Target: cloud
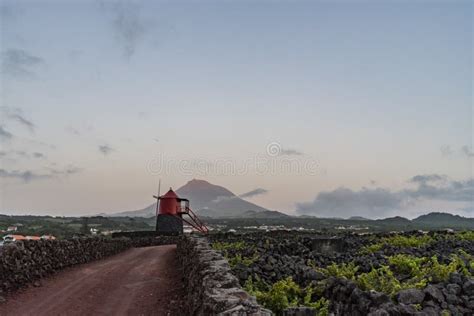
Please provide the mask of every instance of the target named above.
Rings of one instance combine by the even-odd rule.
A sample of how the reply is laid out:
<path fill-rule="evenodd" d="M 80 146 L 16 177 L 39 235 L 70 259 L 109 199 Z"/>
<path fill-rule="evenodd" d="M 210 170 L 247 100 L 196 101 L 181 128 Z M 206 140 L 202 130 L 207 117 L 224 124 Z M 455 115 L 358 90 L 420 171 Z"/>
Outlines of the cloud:
<path fill-rule="evenodd" d="M 333 217 L 337 216 L 356 215 L 376 216 L 401 207 L 404 202 L 404 197 L 397 193 L 390 192 L 389 190 L 381 188 L 369 189 L 363 188 L 357 192 L 347 188 L 341 187 L 333 191 L 324 192 L 320 192 L 317 196 L 314 201 L 306 203 L 297 203 L 297 212 L 303 214 L 309 214 L 313 213 L 324 216 Z"/>
<path fill-rule="evenodd" d="M 249 191 L 238 196 L 241 198 L 250 198 L 255 196 L 264 194 L 268 193 L 268 190 L 261 188 L 256 188 L 256 189 Z"/>
<path fill-rule="evenodd" d="M 464 145 L 465 146 L 461 146 L 458 152 L 455 153 L 461 153 L 461 156 L 469 158 L 473 158 L 474 156 L 474 152 L 472 146 Z M 444 157 L 448 157 L 452 156 L 455 152 L 452 148 L 452 147 L 448 145 L 445 145 L 440 148 L 441 152 Z"/>
<path fill-rule="evenodd" d="M 52 175 L 48 174 L 39 174 L 29 170 L 23 171 L 13 170 L 15 171 L 8 171 L 4 169 L 0 169 L 0 178 L 10 178 L 19 179 L 25 182 L 26 183 L 35 180 L 47 179 L 52 177 Z"/>
<path fill-rule="evenodd" d="M 107 145 L 100 145 L 98 148 L 101 153 L 105 156 L 109 154 L 114 151 L 115 151 L 114 149 Z"/>
<path fill-rule="evenodd" d="M 0 125 L 0 139 L 1 141 L 8 140 L 12 139 L 13 137 L 13 135 L 9 132 L 5 130 L 3 126 Z"/>
<path fill-rule="evenodd" d="M 287 156 L 299 156 L 304 155 L 303 153 L 293 149 L 283 149 L 283 147 L 280 151 L 279 155 L 282 156 L 286 155 Z"/>
<path fill-rule="evenodd" d="M 415 184 L 415 188 L 408 188 L 397 191 L 393 191 L 380 187 L 371 189 L 365 188 L 358 190 L 353 190 L 342 187 L 336 189 L 332 191 L 320 192 L 313 201 L 304 203 L 298 203 L 296 206 L 297 213 L 304 214 L 312 214 L 330 217 L 340 216 L 361 215 L 375 217 L 385 216 L 394 211 L 399 211 L 419 201 L 426 200 L 432 200 L 456 202 L 468 202 L 472 203 L 474 196 L 474 179 L 469 179 L 461 181 L 454 181 L 443 175 L 432 174 L 428 175 L 417 175 L 408 180 L 410 183 Z"/>
<path fill-rule="evenodd" d="M 21 125 L 22 125 L 28 129 L 32 132 L 33 132 L 35 128 L 35 124 L 24 116 L 22 111 L 20 108 L 16 108 L 4 106 L 3 105 L 0 109 L 4 116 L 9 119 L 15 121 Z"/>
<path fill-rule="evenodd" d="M 69 126 L 65 128 L 66 131 L 74 135 L 79 136 L 80 134 L 80 133 L 76 128 Z"/>
<path fill-rule="evenodd" d="M 29 170 L 25 170 L 23 171 L 19 170 L 15 170 L 9 171 L 4 169 L 0 169 L 0 178 L 8 178 L 21 180 L 26 183 L 28 183 L 32 181 L 50 179 L 55 178 L 64 177 L 78 173 L 82 171 L 82 169 L 73 166 L 69 166 L 62 170 L 56 169 L 51 169 L 46 173 L 39 173 Z"/>
<path fill-rule="evenodd" d="M 24 151 L 15 151 L 15 154 L 18 156 L 22 157 L 29 158 L 29 155 Z"/>
<path fill-rule="evenodd" d="M 470 158 L 474 157 L 474 150 L 473 152 L 472 147 L 470 147 L 466 145 L 464 146 L 462 146 L 461 150 L 462 154 L 469 158 Z"/>
<path fill-rule="evenodd" d="M 37 152 L 35 152 L 31 155 L 35 158 L 45 158 L 45 155 L 43 153 Z"/>
<path fill-rule="evenodd" d="M 447 177 L 443 175 L 433 174 L 428 174 L 426 175 L 417 175 L 413 177 L 409 180 L 409 182 L 416 183 L 423 183 L 434 182 L 443 181 L 447 179 Z"/>
<path fill-rule="evenodd" d="M 451 146 L 448 145 L 444 145 L 440 147 L 440 149 L 442 156 L 447 157 L 451 156 L 454 152 L 451 147 Z"/>
<path fill-rule="evenodd" d="M 264 194 L 268 192 L 268 190 L 262 188 L 258 188 L 242 194 L 238 196 L 219 196 L 213 200 L 212 201 L 213 203 L 217 203 L 228 200 L 231 200 L 239 198 L 250 198 L 259 195 Z"/>
<path fill-rule="evenodd" d="M 440 183 L 436 183 L 420 182 L 416 189 L 407 189 L 402 192 L 411 198 L 418 199 L 438 200 L 451 201 L 455 201 L 466 202 L 473 201 L 474 197 L 474 178 L 462 181 L 447 181 Z"/>
<path fill-rule="evenodd" d="M 21 150 L 15 150 L 17 151 L 3 152 L 5 151 L 0 152 L 0 156 L 5 156 L 5 157 L 9 156 L 10 157 L 15 156 L 28 159 L 33 158 L 38 159 L 42 158 L 46 158 L 46 155 L 40 152 L 37 152 L 29 153 L 25 151 Z"/>
<path fill-rule="evenodd" d="M 111 25 L 116 39 L 122 48 L 124 57 L 130 59 L 135 54 L 137 47 L 144 37 L 147 31 L 147 27 L 140 14 L 141 8 L 137 3 L 127 2 L 110 3 L 106 2 L 102 2 L 101 5 L 102 9 L 111 13 L 112 17 Z"/>
<path fill-rule="evenodd" d="M 235 196 L 217 196 L 214 200 L 210 201 L 213 203 L 217 203 L 228 200 L 232 200 L 238 198 Z"/>
<path fill-rule="evenodd" d="M 52 175 L 58 176 L 59 175 L 71 175 L 76 174 L 82 172 L 83 169 L 73 166 L 69 166 L 62 170 L 56 169 L 50 169 Z"/>
<path fill-rule="evenodd" d="M 1 57 L 2 61 L 1 65 L 2 73 L 9 75 L 16 78 L 34 78 L 36 77 L 34 69 L 38 66 L 45 62 L 42 58 L 30 54 L 24 50 L 20 49 L 9 49 L 2 52 Z"/>

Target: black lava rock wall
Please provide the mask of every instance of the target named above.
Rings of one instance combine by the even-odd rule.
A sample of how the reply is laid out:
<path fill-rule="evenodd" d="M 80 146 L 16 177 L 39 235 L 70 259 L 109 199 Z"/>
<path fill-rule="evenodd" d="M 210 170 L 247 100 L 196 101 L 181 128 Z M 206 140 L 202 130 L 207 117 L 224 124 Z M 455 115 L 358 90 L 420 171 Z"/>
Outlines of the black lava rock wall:
<path fill-rule="evenodd" d="M 236 315 L 243 316 L 247 315 L 260 316 L 269 316 L 273 314 L 269 311 L 264 309 L 258 305 L 254 297 L 250 295 L 242 289 L 237 278 L 231 273 L 231 269 L 227 261 L 222 255 L 211 248 L 207 240 L 203 238 L 191 237 L 185 237 L 178 242 L 177 250 L 178 258 L 183 272 L 184 287 L 183 300 L 184 304 L 182 312 L 183 315 Z"/>
<path fill-rule="evenodd" d="M 133 246 L 129 240 L 115 239 L 115 240 L 95 238 L 89 238 L 87 239 L 59 240 L 21 241 L 6 245 L 0 249 L 0 295 L 13 291 L 32 283 L 46 276 L 68 267 L 78 264 L 85 263 L 107 257 L 119 253 Z"/>

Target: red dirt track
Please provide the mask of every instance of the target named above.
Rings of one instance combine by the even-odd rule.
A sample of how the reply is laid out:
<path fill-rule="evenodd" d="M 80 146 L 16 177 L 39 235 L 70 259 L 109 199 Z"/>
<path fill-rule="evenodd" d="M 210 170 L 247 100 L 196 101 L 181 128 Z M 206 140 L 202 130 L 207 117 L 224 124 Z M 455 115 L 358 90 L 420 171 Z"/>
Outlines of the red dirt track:
<path fill-rule="evenodd" d="M 175 245 L 139 248 L 133 248 L 112 257 L 68 269 L 41 281 L 41 285 L 37 287 L 31 287 L 13 294 L 7 298 L 7 302 L 0 305 L 0 315 L 170 315 L 178 304 L 181 285 L 180 273 L 177 269 Z"/>

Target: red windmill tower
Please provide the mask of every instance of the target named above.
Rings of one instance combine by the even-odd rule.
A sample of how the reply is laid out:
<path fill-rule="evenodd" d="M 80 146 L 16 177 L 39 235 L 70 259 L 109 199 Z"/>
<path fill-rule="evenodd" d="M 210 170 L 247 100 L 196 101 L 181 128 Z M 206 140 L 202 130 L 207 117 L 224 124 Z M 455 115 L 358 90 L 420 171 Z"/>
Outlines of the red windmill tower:
<path fill-rule="evenodd" d="M 157 216 L 156 227 L 156 232 L 171 234 L 183 234 L 183 223 L 187 224 L 197 231 L 204 233 L 208 233 L 208 228 L 196 215 L 189 207 L 189 199 L 181 198 L 170 188 L 168 192 L 161 196 L 152 196 L 157 199 L 157 208 L 156 212 Z M 183 218 L 183 216 L 187 216 L 187 218 Z"/>

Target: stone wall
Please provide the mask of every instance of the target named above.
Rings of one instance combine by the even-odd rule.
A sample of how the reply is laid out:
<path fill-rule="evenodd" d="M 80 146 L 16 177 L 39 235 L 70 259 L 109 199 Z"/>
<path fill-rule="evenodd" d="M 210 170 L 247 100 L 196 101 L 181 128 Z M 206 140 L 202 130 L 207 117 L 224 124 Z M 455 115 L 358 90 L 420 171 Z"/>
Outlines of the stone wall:
<path fill-rule="evenodd" d="M 118 239 L 113 240 L 96 238 L 88 238 L 87 239 L 57 240 L 23 241 L 8 244 L 0 248 L 0 296 L 4 293 L 13 291 L 28 284 L 34 283 L 39 279 L 63 269 L 67 267 L 100 259 L 113 255 L 132 247 L 132 243 L 128 240 Z"/>
<path fill-rule="evenodd" d="M 232 274 L 231 269 L 228 263 L 221 254 L 213 250 L 205 238 L 195 237 L 184 237 L 177 243 L 177 249 L 178 259 L 181 266 L 184 284 L 183 302 L 182 311 L 182 315 L 236 315 L 243 316 L 248 315 L 259 316 L 257 315 L 267 316 L 272 315 L 271 312 L 260 307 L 253 296 L 251 296 L 240 287 L 238 279 Z"/>
<path fill-rule="evenodd" d="M 116 254 L 132 247 L 141 247 L 176 244 L 181 237 L 177 236 L 155 236 L 151 237 L 129 238 L 116 238 L 112 239 L 92 238 L 61 240 L 20 241 L 0 247 L 0 297 L 5 293 L 13 291 L 25 286 L 34 283 L 44 277 L 71 266 L 104 258 Z"/>
<path fill-rule="evenodd" d="M 324 296 L 329 298 L 331 303 L 330 310 L 337 315 L 348 315 L 361 316 L 369 315 L 373 316 L 398 315 L 440 315 L 444 314 L 449 315 L 473 315 L 474 309 L 474 280 L 453 272 L 448 281 L 443 283 L 431 284 L 423 289 L 408 289 L 400 291 L 393 300 L 385 294 L 373 291 L 362 291 L 351 281 L 345 279 L 335 278 L 329 278 Z"/>

